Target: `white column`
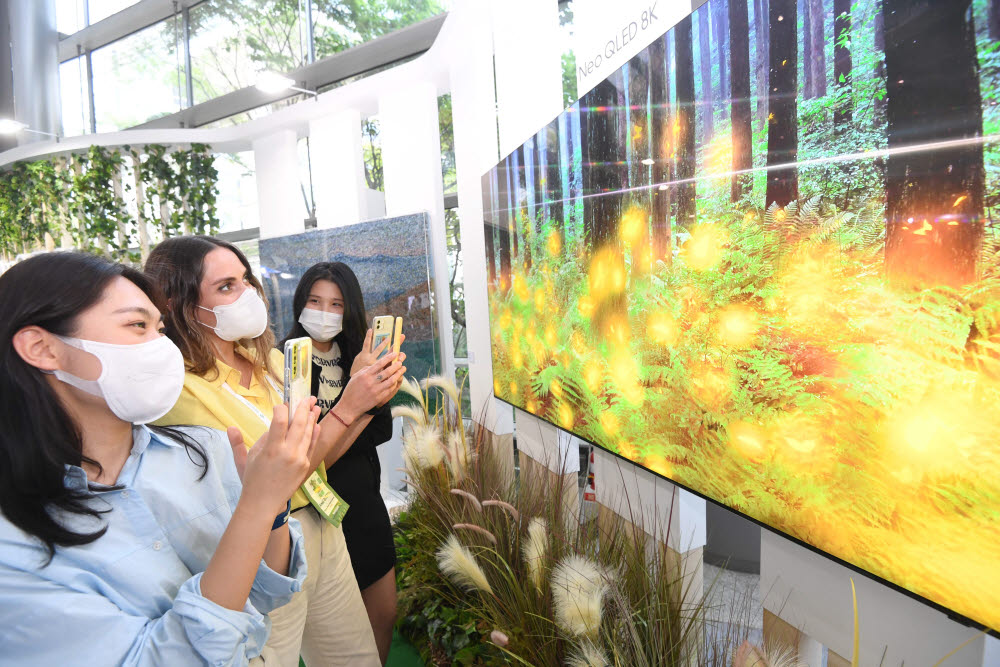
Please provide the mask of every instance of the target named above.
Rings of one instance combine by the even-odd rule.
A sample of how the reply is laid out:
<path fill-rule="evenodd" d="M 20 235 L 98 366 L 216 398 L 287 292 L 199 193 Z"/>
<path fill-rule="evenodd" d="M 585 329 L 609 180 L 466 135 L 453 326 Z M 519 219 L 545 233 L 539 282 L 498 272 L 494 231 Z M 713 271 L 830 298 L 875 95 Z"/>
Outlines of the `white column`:
<path fill-rule="evenodd" d="M 277 237 L 304 231 L 305 207 L 302 195 L 299 174 L 296 131 L 282 130 L 252 141 L 255 163 L 261 238 Z"/>
<path fill-rule="evenodd" d="M 455 43 L 449 45 L 453 53 L 461 53 L 463 57 L 450 60 L 450 79 L 460 224 L 463 252 L 466 325 L 472 417 L 496 434 L 507 434 L 513 431 L 512 408 L 494 399 L 490 336 L 481 176 L 497 163 L 498 157 L 493 68 L 492 37 L 488 16 L 470 3 L 460 3 L 448 18 L 457 22 L 461 29 L 453 32 Z"/>
<path fill-rule="evenodd" d="M 360 111 L 350 109 L 314 120 L 309 123 L 310 151 L 316 208 L 317 227 L 322 228 L 339 227 L 358 223 L 369 218 L 367 214 L 367 191 L 364 168 L 361 129 L 362 117 Z"/>
<path fill-rule="evenodd" d="M 436 87 L 430 81 L 416 81 L 411 84 L 388 92 L 379 99 L 379 113 L 385 193 L 386 216 L 391 217 L 427 211 L 429 223 L 435 322 L 440 340 L 441 368 L 446 377 L 454 377 L 453 347 L 450 289 L 445 226 Z"/>
<path fill-rule="evenodd" d="M 945 663 L 951 667 L 983 667 L 996 664 L 996 640 L 951 620 L 943 613 L 772 532 L 765 529 L 762 533 L 760 590 L 763 608 L 848 660 L 852 657 L 854 619 L 851 589 L 852 577 L 856 586 L 860 635 L 859 665 L 933 664 L 971 638 L 975 638 Z"/>

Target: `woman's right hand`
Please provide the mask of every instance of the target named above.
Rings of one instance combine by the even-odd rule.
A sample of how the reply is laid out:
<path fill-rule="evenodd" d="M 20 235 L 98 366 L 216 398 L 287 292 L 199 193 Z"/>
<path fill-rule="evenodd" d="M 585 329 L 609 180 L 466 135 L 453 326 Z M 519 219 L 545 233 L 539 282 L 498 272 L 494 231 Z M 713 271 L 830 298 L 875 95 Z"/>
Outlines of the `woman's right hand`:
<path fill-rule="evenodd" d="M 259 502 L 266 511 L 277 515 L 285 509 L 288 500 L 301 485 L 312 471 L 311 460 L 320 430 L 315 428 L 320 411 L 316 406 L 316 398 L 311 398 L 299 405 L 290 423 L 288 419 L 287 405 L 282 404 L 275 407 L 269 430 L 256 442 L 247 455 L 242 473 L 244 496 Z M 234 451 L 243 446 L 242 437 L 236 429 L 230 429 L 229 434 Z M 234 442 L 234 436 L 238 437 L 238 442 Z"/>
<path fill-rule="evenodd" d="M 406 356 L 401 353 L 390 353 L 353 375 L 343 390 L 341 398 L 333 409 L 337 415 L 350 424 L 369 410 L 384 403 L 394 395 L 406 370 L 402 363 Z"/>

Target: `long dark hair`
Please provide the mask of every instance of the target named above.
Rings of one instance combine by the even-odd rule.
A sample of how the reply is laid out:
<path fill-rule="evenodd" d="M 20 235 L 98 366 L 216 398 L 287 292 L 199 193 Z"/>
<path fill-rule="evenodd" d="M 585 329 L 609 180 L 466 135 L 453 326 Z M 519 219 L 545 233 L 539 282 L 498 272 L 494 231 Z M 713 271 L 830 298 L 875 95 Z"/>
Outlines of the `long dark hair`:
<path fill-rule="evenodd" d="M 72 336 L 77 327 L 77 317 L 100 300 L 113 279 L 123 277 L 134 283 L 155 303 L 155 287 L 141 272 L 95 256 L 81 253 L 52 253 L 34 257 L 15 265 L 0 277 L 0 386 L 0 395 L 3 399 L 0 409 L 0 510 L 11 523 L 43 542 L 51 559 L 57 546 L 73 546 L 91 543 L 105 533 L 107 527 L 88 533 L 74 532 L 55 519 L 59 514 L 66 513 L 97 517 L 105 511 L 90 507 L 87 493 L 65 487 L 65 465 L 79 466 L 85 463 L 101 468 L 99 463 L 83 455 L 82 436 L 76 423 L 67 412 L 41 371 L 23 360 L 13 347 L 13 336 L 26 326 L 37 326 L 59 336 Z M 182 433 L 172 429 L 151 427 L 155 431 L 184 444 L 191 460 L 203 468 L 201 478 L 207 473 L 208 460 L 202 447 Z"/>
<path fill-rule="evenodd" d="M 344 377 L 347 378 L 355 357 L 359 354 L 362 348 L 367 329 L 367 317 L 361 288 L 357 277 L 350 267 L 340 262 L 322 262 L 313 265 L 304 273 L 296 288 L 293 299 L 293 325 L 289 333 L 281 342 L 281 347 L 289 339 L 309 336 L 298 320 L 306 304 L 313 285 L 319 280 L 326 280 L 336 284 L 342 293 L 344 304 L 343 330 L 332 340 L 337 343 L 341 353 L 340 365 L 344 372 Z"/>
<path fill-rule="evenodd" d="M 255 276 L 245 255 L 233 244 L 208 236 L 182 236 L 166 239 L 155 247 L 146 261 L 144 271 L 154 282 L 165 299 L 157 305 L 163 314 L 166 333 L 182 352 L 188 369 L 197 375 L 211 378 L 217 371 L 216 352 L 196 318 L 205 255 L 218 248 L 225 248 L 233 252 L 245 268 L 247 279 L 263 299 L 264 295 L 262 286 Z M 269 327 L 256 339 L 239 341 L 242 345 L 255 351 L 253 371 L 262 382 L 264 371 L 281 378 L 271 366 L 269 354 L 274 345 L 274 337 Z"/>

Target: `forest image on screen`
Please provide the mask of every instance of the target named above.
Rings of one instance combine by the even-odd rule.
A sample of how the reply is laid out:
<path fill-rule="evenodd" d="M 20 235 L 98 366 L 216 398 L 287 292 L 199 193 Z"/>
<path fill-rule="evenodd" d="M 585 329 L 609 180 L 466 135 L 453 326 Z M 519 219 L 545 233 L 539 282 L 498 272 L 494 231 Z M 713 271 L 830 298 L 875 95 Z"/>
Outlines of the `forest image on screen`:
<path fill-rule="evenodd" d="M 998 0 L 710 0 L 593 89 L 483 177 L 494 392 L 499 398 L 775 529 L 980 624 L 1000 630 L 1000 219 L 1000 12 Z"/>

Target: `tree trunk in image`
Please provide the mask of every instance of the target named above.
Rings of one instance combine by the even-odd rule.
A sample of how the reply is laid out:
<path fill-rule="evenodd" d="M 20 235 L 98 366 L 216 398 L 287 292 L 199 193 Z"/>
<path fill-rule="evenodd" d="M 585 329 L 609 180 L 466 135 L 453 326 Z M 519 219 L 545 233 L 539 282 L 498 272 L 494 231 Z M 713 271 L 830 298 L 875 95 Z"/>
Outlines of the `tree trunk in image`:
<path fill-rule="evenodd" d="M 812 32 L 811 43 L 812 47 L 810 60 L 806 61 L 806 67 L 810 67 L 812 83 L 812 95 L 814 99 L 826 96 L 827 92 L 826 40 L 825 27 L 825 10 L 823 0 L 808 0 L 810 9 L 810 28 Z"/>
<path fill-rule="evenodd" d="M 519 146 L 510 156 L 510 186 L 509 195 L 511 204 L 509 226 L 511 236 L 512 260 L 516 263 L 522 259 L 523 251 L 521 235 L 522 213 L 523 209 L 522 202 L 525 189 L 525 181 L 523 158 L 523 146 Z"/>
<path fill-rule="evenodd" d="M 881 56 L 875 68 L 875 76 L 884 83 L 886 76 L 884 57 L 885 49 L 884 10 L 881 2 L 878 2 L 875 9 L 874 28 L 874 45 L 876 50 Z M 884 95 L 882 99 L 876 98 L 874 103 L 876 111 L 880 115 L 883 113 L 886 105 L 886 99 Z"/>
<path fill-rule="evenodd" d="M 667 54 L 667 36 L 663 35 L 649 46 L 650 64 L 650 116 L 651 139 L 654 163 L 652 167 L 652 183 L 658 185 L 651 193 L 653 260 L 663 260 L 669 267 L 672 263 L 671 216 L 671 186 L 665 184 L 670 183 L 673 146 L 670 107 L 670 78 Z"/>
<path fill-rule="evenodd" d="M 884 7 L 886 53 L 888 148 L 935 142 L 982 137 L 983 127 L 980 81 L 973 22 L 969 10 L 971 0 L 886 0 Z M 886 177 L 887 219 L 885 256 L 887 275 L 894 283 L 906 285 L 962 285 L 976 279 L 976 264 L 982 241 L 985 173 L 982 143 L 975 142 L 964 146 L 888 156 Z"/>
<path fill-rule="evenodd" d="M 728 3 L 723 0 L 712 0 L 711 4 L 712 14 L 714 18 L 713 25 L 714 40 L 717 47 L 717 60 L 719 67 L 719 92 L 716 99 L 721 109 L 724 109 L 730 87 L 729 79 L 730 77 L 727 54 L 728 35 L 729 31 L 727 7 Z"/>
<path fill-rule="evenodd" d="M 498 223 L 499 212 L 497 210 L 499 197 L 497 175 L 498 167 L 496 167 L 481 178 L 482 188 L 482 205 L 486 259 L 488 278 L 488 284 L 492 289 L 496 284 L 496 251 L 494 241 L 495 228 Z"/>
<path fill-rule="evenodd" d="M 544 198 L 548 219 L 552 228 L 562 230 L 564 223 L 564 208 L 562 200 L 564 195 L 562 188 L 562 175 L 560 169 L 560 161 L 562 153 L 562 147 L 558 120 L 554 120 L 546 127 L 547 141 L 546 162 L 543 168 L 545 176 Z"/>
<path fill-rule="evenodd" d="M 797 160 L 797 33 L 796 0 L 770 0 L 770 80 L 767 166 L 788 165 L 768 172 L 765 208 L 776 202 L 779 208 L 798 198 L 797 168 L 795 164 Z"/>
<path fill-rule="evenodd" d="M 803 99 L 813 99 L 814 95 L 813 88 L 812 55 L 813 50 L 811 24 L 810 0 L 798 0 L 798 10 L 803 18 L 802 49 L 803 76 L 804 80 L 803 85 Z"/>
<path fill-rule="evenodd" d="M 694 179 L 695 171 L 695 99 L 691 20 L 689 15 L 675 27 L 675 65 L 677 108 L 675 151 L 676 157 L 676 174 L 678 180 Z M 678 185 L 677 222 L 686 229 L 696 221 L 696 187 L 694 182 L 686 182 Z"/>
<path fill-rule="evenodd" d="M 754 9 L 756 64 L 756 80 L 757 90 L 756 113 L 758 122 L 763 123 L 767 120 L 767 102 L 769 94 L 768 83 L 768 36 L 769 30 L 766 6 L 766 0 L 752 0 Z"/>
<path fill-rule="evenodd" d="M 701 85 L 701 97 L 698 104 L 702 109 L 701 116 L 703 120 L 703 133 L 702 141 L 706 143 L 710 141 L 714 134 L 713 94 L 712 87 L 712 68 L 709 11 L 709 5 L 704 5 L 697 11 L 698 17 L 699 46 Z"/>
<path fill-rule="evenodd" d="M 649 94 L 649 70 L 650 66 L 648 49 L 645 49 L 629 61 L 627 69 L 629 77 L 628 89 L 631 126 L 629 130 L 629 137 L 631 157 L 629 167 L 629 187 L 647 186 L 650 181 L 650 166 L 641 161 L 650 159 L 649 134 L 649 121 L 647 109 Z M 633 195 L 633 199 L 644 198 L 648 191 L 640 191 Z"/>
<path fill-rule="evenodd" d="M 732 158 L 734 171 L 748 170 L 752 168 L 752 115 L 750 95 L 750 69 L 748 13 L 747 0 L 729 0 L 730 48 L 730 73 L 732 88 L 730 93 L 732 122 Z M 732 176 L 731 193 L 731 200 L 735 202 L 752 189 L 752 178 L 750 174 Z"/>
<path fill-rule="evenodd" d="M 589 250 L 593 251 L 614 239 L 621 210 L 622 189 L 627 179 L 627 174 L 623 159 L 624 145 L 619 141 L 620 127 L 618 88 L 615 84 L 616 78 L 621 81 L 621 69 L 586 94 L 581 102 L 581 131 L 584 153 L 583 177 L 585 242 Z"/>
<path fill-rule="evenodd" d="M 852 68 L 852 59 L 850 42 L 852 22 L 851 15 L 851 0 L 834 0 L 834 77 L 837 101 L 834 112 L 834 127 L 837 132 L 842 132 L 851 122 L 853 117 Z"/>
<path fill-rule="evenodd" d="M 1000 39 L 1000 0 L 989 0 L 989 14 L 988 18 L 989 32 L 989 38 L 992 40 Z"/>
<path fill-rule="evenodd" d="M 515 204 L 512 197 L 514 183 L 516 178 L 512 175 L 513 155 L 506 157 L 501 163 L 500 183 L 500 193 L 499 200 L 500 204 L 498 232 L 498 237 L 500 244 L 500 266 L 501 270 L 500 283 L 502 289 L 507 290 L 511 287 L 513 259 L 515 255 L 512 251 L 512 243 L 516 243 L 516 237 L 514 233 L 514 213 L 513 208 Z"/>

